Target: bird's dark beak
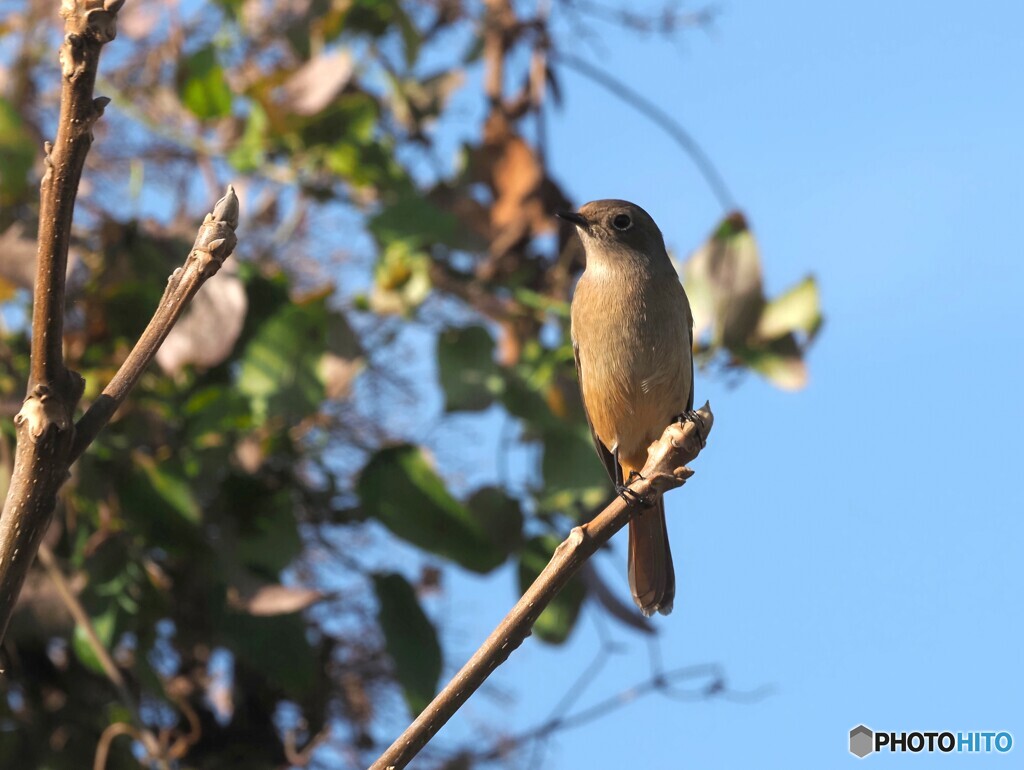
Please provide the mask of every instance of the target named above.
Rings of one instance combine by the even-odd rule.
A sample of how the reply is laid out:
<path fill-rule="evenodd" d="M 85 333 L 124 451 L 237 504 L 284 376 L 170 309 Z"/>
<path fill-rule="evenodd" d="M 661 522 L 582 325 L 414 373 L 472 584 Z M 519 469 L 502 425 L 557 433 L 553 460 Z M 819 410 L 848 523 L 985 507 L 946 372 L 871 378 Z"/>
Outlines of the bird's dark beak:
<path fill-rule="evenodd" d="M 590 226 L 590 222 L 580 213 L 569 211 L 556 212 L 556 216 L 561 219 L 571 223 L 585 230 L 589 230 Z"/>

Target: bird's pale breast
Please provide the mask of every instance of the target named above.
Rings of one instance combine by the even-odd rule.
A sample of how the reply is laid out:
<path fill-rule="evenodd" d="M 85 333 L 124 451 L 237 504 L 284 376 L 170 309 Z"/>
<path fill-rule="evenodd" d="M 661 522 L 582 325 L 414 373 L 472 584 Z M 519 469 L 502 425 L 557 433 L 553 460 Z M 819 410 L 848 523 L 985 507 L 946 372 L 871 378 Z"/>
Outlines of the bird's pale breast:
<path fill-rule="evenodd" d="M 572 308 L 572 336 L 578 348 L 582 396 L 593 427 L 603 444 L 611 451 L 618 447 L 621 465 L 626 473 L 643 468 L 649 444 L 658 438 L 672 418 L 686 410 L 691 384 L 689 325 L 689 307 L 682 287 L 674 275 L 639 281 L 615 272 L 587 270 L 578 282 Z"/>

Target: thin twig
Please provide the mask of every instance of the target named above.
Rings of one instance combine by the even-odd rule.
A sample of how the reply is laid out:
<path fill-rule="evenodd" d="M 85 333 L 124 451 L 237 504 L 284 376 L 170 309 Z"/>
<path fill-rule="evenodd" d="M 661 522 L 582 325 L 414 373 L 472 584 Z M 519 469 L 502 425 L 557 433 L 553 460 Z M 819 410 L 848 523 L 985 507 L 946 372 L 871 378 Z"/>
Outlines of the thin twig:
<path fill-rule="evenodd" d="M 490 675 L 529 635 L 536 618 L 585 562 L 642 508 L 642 504 L 683 483 L 693 472 L 684 466 L 699 454 L 713 425 L 713 414 L 706 403 L 698 412 L 699 420 L 670 425 L 659 440 L 649 447 L 648 460 L 638 477 L 630 486 L 634 494 L 628 503 L 623 497 L 618 497 L 590 522 L 572 530 L 566 540 L 559 546 L 543 571 L 469 661 L 373 765 L 369 770 L 396 770 L 405 767 Z"/>
<path fill-rule="evenodd" d="M 664 130 L 690 157 L 724 210 L 730 211 L 736 208 L 733 197 L 722 176 L 708 156 L 692 136 L 668 113 L 626 84 L 586 61 L 572 54 L 551 50 L 551 58 L 596 83 L 634 108 Z"/>
<path fill-rule="evenodd" d="M 93 766 L 93 770 L 106 770 L 107 761 L 111 745 L 114 739 L 121 735 L 127 735 L 137 739 L 139 738 L 137 730 L 129 724 L 122 722 L 116 722 L 109 725 L 103 732 L 97 744 Z"/>
<path fill-rule="evenodd" d="M 500 740 L 496 745 L 484 750 L 465 750 L 458 753 L 463 756 L 468 756 L 480 761 L 493 761 L 506 755 L 513 749 L 533 740 L 540 741 L 559 731 L 576 728 L 601 718 L 642 697 L 658 692 L 677 699 L 704 700 L 719 698 L 751 702 L 768 694 L 768 688 L 760 688 L 749 693 L 731 690 L 725 686 L 721 670 L 718 665 L 709 663 L 687 666 L 652 676 L 646 680 L 623 690 L 569 716 L 553 716 L 544 722 L 521 733 Z M 675 682 L 695 679 L 704 681 L 702 686 L 689 690 L 674 689 Z M 555 709 L 556 715 L 565 709 Z"/>
<path fill-rule="evenodd" d="M 289 764 L 296 767 L 306 767 L 309 763 L 315 750 L 329 739 L 332 731 L 330 725 L 325 725 L 317 734 L 312 737 L 302 749 L 298 749 L 296 743 L 296 730 L 286 731 L 284 745 L 285 755 Z"/>
<path fill-rule="evenodd" d="M 713 21 L 715 13 L 713 8 L 707 7 L 692 11 L 678 10 L 670 5 L 666 5 L 661 10 L 648 13 L 637 12 L 627 7 L 614 8 L 586 0 L 562 0 L 566 7 L 604 21 L 619 25 L 639 33 L 658 33 L 669 36 L 684 28 L 705 27 Z"/>
<path fill-rule="evenodd" d="M 164 294 L 156 311 L 137 343 L 111 381 L 78 422 L 71 451 L 71 462 L 75 461 L 92 442 L 114 414 L 155 356 L 158 349 L 178 319 L 205 281 L 216 273 L 236 245 L 235 229 L 238 221 L 239 205 L 234 189 L 229 185 L 226 194 L 217 202 L 212 213 L 207 215 L 183 267 L 176 269 L 169 279 Z"/>
<path fill-rule="evenodd" d="M 39 561 L 47 573 L 66 608 L 76 623 L 83 631 L 90 648 L 98 660 L 105 675 L 114 687 L 122 704 L 129 711 L 134 725 L 130 732 L 142 743 L 148 753 L 155 758 L 160 754 L 156 738 L 145 726 L 140 715 L 137 701 L 129 689 L 125 680 L 106 647 L 100 638 L 91 619 L 76 595 L 72 590 L 52 552 L 44 542 L 39 548 L 38 555 Z M 97 759 L 100 754 L 99 747 L 97 751 Z"/>
<path fill-rule="evenodd" d="M 98 634 L 89 616 L 69 585 L 52 552 L 46 544 L 41 544 L 38 553 L 38 560 L 47 573 L 66 608 L 76 623 L 83 631 L 91 649 L 108 679 L 112 683 L 124 705 L 137 717 L 137 705 L 122 675 Z"/>

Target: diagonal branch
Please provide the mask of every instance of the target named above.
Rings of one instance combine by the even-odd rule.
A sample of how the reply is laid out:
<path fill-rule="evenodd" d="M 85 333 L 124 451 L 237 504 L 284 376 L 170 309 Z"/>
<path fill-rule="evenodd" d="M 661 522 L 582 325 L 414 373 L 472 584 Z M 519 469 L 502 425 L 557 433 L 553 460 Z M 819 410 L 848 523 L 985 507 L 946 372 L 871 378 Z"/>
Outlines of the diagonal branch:
<path fill-rule="evenodd" d="M 94 625 L 79 600 L 70 587 L 54 555 L 46 545 L 41 544 L 38 553 L 38 559 L 49 576 L 66 608 L 76 623 L 84 632 L 89 645 L 96 657 L 107 678 L 115 688 L 123 706 L 127 709 L 134 724 L 126 727 L 137 737 L 151 757 L 159 756 L 159 745 L 155 737 L 145 726 L 141 718 L 137 701 L 129 689 L 125 680 L 106 647 L 100 639 Z"/>
<path fill-rule="evenodd" d="M 465 665 L 404 732 L 372 766 L 369 770 L 397 770 L 406 766 L 491 674 L 529 635 L 538 616 L 569 580 L 592 555 L 642 509 L 642 502 L 683 484 L 693 473 L 685 466 L 699 454 L 713 425 L 713 415 L 708 403 L 696 412 L 700 419 L 670 425 L 659 440 L 650 446 L 647 460 L 640 477 L 628 486 L 634 494 L 628 504 L 623 497 L 617 498 L 590 522 L 572 530 L 567 538 L 556 550 L 550 562 L 489 637 Z"/>
<path fill-rule="evenodd" d="M 226 194 L 217 202 L 212 213 L 207 214 L 185 263 L 171 275 L 158 308 L 138 341 L 116 374 L 75 426 L 75 435 L 70 454 L 70 462 L 74 462 L 95 439 L 117 410 L 155 356 L 158 349 L 178 319 L 206 280 L 217 272 L 236 245 L 235 229 L 238 221 L 239 203 L 233 187 L 229 185 Z"/>

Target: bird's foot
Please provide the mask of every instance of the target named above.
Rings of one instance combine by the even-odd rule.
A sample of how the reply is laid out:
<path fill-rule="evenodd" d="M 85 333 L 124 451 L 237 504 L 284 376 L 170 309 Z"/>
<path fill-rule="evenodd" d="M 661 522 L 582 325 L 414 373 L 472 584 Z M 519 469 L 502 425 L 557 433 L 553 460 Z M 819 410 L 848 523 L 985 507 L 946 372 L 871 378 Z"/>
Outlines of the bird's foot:
<path fill-rule="evenodd" d="M 654 505 L 650 500 L 631 489 L 628 485 L 636 479 L 644 479 L 636 470 L 630 472 L 629 477 L 625 484 L 618 484 L 615 488 L 618 495 L 628 504 L 635 502 L 644 508 L 650 508 Z"/>
<path fill-rule="evenodd" d="M 691 422 L 699 424 L 698 436 L 701 442 L 701 448 L 706 447 L 706 442 L 705 437 L 707 433 L 707 429 L 702 415 L 696 410 L 691 409 L 677 416 L 676 420 L 679 424 L 683 424 L 687 422 Z"/>

